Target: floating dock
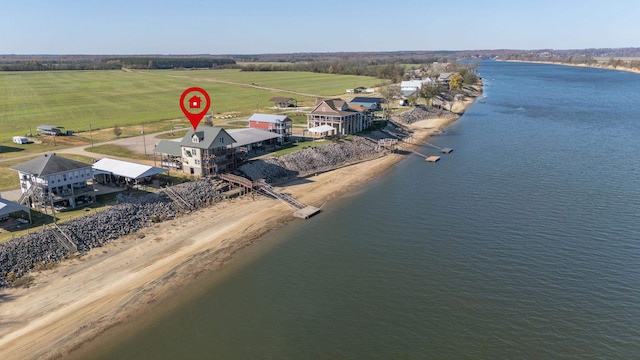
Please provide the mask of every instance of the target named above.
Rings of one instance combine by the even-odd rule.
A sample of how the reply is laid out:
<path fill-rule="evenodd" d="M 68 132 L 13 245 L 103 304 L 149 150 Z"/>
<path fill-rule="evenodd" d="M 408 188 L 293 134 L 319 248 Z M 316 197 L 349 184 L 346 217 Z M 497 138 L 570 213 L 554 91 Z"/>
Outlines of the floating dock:
<path fill-rule="evenodd" d="M 425 159 L 427 160 L 425 161 L 434 163 L 440 160 L 440 157 L 438 156 L 430 156 Z"/>
<path fill-rule="evenodd" d="M 448 154 L 452 152 L 454 150 L 451 148 L 443 148 L 439 151 L 444 154 Z"/>
<path fill-rule="evenodd" d="M 307 219 L 313 216 L 321 211 L 321 209 L 311 206 L 307 206 L 299 210 L 295 211 L 293 215 L 298 218 L 305 219 Z"/>

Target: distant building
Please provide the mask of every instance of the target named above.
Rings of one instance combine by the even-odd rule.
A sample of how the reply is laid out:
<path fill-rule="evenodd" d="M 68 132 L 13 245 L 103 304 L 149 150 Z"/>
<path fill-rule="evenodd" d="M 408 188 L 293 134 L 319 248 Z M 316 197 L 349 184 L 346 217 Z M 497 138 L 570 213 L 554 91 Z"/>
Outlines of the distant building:
<path fill-rule="evenodd" d="M 381 105 L 384 101 L 384 99 L 383 98 L 375 97 L 354 97 L 349 103 L 349 104 L 354 105 L 358 105 L 366 107 L 372 110 L 372 111 L 376 111 L 381 110 Z"/>
<path fill-rule="evenodd" d="M 315 106 L 311 113 L 307 114 L 307 123 L 309 129 L 316 128 L 325 125 L 333 127 L 336 135 L 343 135 L 356 133 L 370 127 L 373 121 L 373 113 L 369 108 L 359 105 L 351 105 L 341 99 L 337 98 L 322 101 Z"/>
<path fill-rule="evenodd" d="M 438 78 L 438 82 L 448 87 L 452 75 L 457 74 L 453 72 L 444 72 L 446 73 L 441 73 Z"/>
<path fill-rule="evenodd" d="M 418 93 L 424 84 L 429 84 L 433 81 L 428 78 L 424 79 L 419 79 L 404 81 L 401 82 L 400 90 L 403 97 L 413 96 L 417 96 Z"/>
<path fill-rule="evenodd" d="M 22 194 L 18 203 L 30 205 L 50 205 L 74 208 L 78 205 L 89 203 L 95 200 L 93 184 L 89 182 L 93 177 L 91 165 L 62 157 L 55 154 L 46 154 L 11 168 L 18 172 Z"/>
<path fill-rule="evenodd" d="M 275 106 L 279 108 L 297 107 L 297 101 L 295 98 L 279 97 L 274 97 L 269 100 L 269 101 L 274 103 Z"/>
<path fill-rule="evenodd" d="M 288 116 L 284 115 L 262 114 L 253 114 L 249 119 L 249 127 L 252 128 L 266 130 L 282 136 L 278 138 L 280 144 L 289 142 L 291 140 L 292 132 L 292 120 Z"/>
<path fill-rule="evenodd" d="M 180 169 L 186 174 L 201 176 L 210 176 L 220 172 L 232 170 L 235 168 L 235 162 L 234 149 L 228 147 L 235 142 L 234 138 L 222 128 L 201 125 L 197 127 L 196 131 L 190 129 L 185 135 L 182 140 L 178 142 L 169 140 L 161 140 L 153 151 L 161 155 L 161 163 L 163 167 Z"/>
<path fill-rule="evenodd" d="M 65 128 L 60 126 L 46 125 L 40 125 L 36 127 L 36 129 L 37 133 L 42 135 L 53 136 L 57 136 L 66 135 L 66 133 Z"/>

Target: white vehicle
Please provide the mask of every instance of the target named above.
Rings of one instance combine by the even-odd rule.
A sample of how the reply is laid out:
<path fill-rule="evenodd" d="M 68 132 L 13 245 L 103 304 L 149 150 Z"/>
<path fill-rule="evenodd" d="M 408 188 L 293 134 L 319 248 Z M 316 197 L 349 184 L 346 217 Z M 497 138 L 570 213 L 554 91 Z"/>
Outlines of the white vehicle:
<path fill-rule="evenodd" d="M 29 141 L 27 137 L 21 136 L 14 136 L 13 138 L 13 142 L 17 144 L 25 144 L 29 143 Z"/>

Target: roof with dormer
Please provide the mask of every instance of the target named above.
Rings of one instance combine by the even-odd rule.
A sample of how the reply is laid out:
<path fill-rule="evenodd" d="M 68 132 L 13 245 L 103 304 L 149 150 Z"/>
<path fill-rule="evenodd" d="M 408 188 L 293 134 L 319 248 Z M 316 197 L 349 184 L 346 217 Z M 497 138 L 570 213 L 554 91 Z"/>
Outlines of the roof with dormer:
<path fill-rule="evenodd" d="M 180 143 L 181 146 L 188 147 L 206 149 L 225 148 L 226 146 L 234 143 L 235 139 L 222 128 L 206 126 L 202 125 L 197 127 L 195 132 L 192 128 L 187 132 Z"/>

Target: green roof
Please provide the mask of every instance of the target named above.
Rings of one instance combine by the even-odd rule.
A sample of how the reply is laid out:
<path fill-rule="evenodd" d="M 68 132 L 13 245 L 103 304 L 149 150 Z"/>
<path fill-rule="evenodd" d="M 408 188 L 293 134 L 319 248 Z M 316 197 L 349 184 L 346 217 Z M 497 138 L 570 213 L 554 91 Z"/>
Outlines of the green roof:
<path fill-rule="evenodd" d="M 180 146 L 204 149 L 224 148 L 228 145 L 234 144 L 235 140 L 223 128 L 204 126 L 198 126 L 195 132 L 192 129 L 187 132 L 180 143 Z M 197 142 L 193 141 L 194 134 L 197 136 Z"/>

